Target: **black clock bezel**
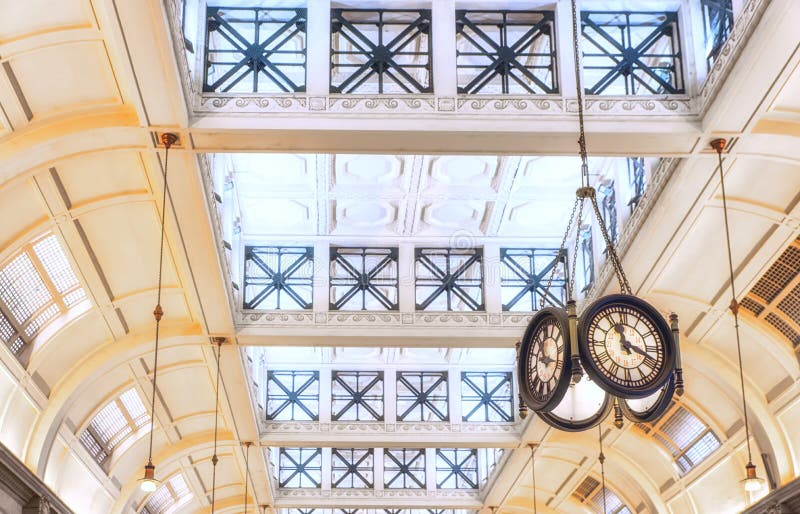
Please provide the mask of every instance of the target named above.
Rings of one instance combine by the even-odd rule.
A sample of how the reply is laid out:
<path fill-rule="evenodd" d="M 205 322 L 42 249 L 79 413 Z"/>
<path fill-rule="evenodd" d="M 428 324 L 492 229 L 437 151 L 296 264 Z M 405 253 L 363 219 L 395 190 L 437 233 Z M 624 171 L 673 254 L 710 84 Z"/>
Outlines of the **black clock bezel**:
<path fill-rule="evenodd" d="M 659 400 L 648 409 L 644 411 L 637 411 L 631 408 L 627 403 L 625 399 L 620 399 L 619 404 L 622 413 L 626 418 L 635 423 L 649 423 L 657 420 L 666 412 L 673 400 L 675 388 L 674 372 L 670 377 L 666 385 L 661 388 Z"/>
<path fill-rule="evenodd" d="M 580 318 L 578 329 L 578 345 L 581 361 L 586 372 L 597 384 L 611 395 L 621 398 L 636 399 L 647 397 L 662 388 L 673 374 L 676 356 L 674 339 L 670 327 L 658 310 L 647 302 L 635 296 L 623 294 L 612 294 L 597 299 L 585 309 Z M 643 317 L 647 317 L 658 332 L 658 337 L 665 343 L 664 354 L 664 362 L 656 378 L 648 384 L 637 387 L 627 387 L 612 381 L 603 374 L 598 363 L 592 357 L 592 353 L 590 349 L 590 338 L 588 332 L 591 325 L 591 320 L 603 310 L 614 304 L 620 305 L 639 312 Z"/>
<path fill-rule="evenodd" d="M 574 421 L 559 417 L 551 412 L 537 412 L 537 415 L 546 423 L 552 427 L 563 431 L 572 432 L 581 432 L 595 427 L 603 421 L 610 413 L 613 408 L 614 403 L 613 398 L 609 393 L 604 391 L 605 395 L 605 399 L 599 410 L 592 416 L 584 420 Z"/>
<path fill-rule="evenodd" d="M 545 307 L 536 312 L 529 323 L 521 342 L 518 357 L 518 386 L 521 399 L 529 408 L 537 412 L 550 411 L 558 405 L 565 395 L 570 382 L 571 366 L 570 336 L 569 331 L 568 317 L 566 311 L 553 307 Z M 561 356 L 563 362 L 561 374 L 555 387 L 546 401 L 537 400 L 530 389 L 528 377 L 531 370 L 527 367 L 530 360 L 528 356 L 533 346 L 533 337 L 539 327 L 549 320 L 554 320 L 559 327 L 563 338 L 563 348 Z"/>

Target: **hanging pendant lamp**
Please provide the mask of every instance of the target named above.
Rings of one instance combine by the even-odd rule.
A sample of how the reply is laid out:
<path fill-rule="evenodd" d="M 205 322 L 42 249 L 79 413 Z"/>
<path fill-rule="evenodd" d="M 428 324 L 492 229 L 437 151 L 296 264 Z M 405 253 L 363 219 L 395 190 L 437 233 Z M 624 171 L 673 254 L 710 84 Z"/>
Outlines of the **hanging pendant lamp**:
<path fill-rule="evenodd" d="M 745 492 L 752 493 L 760 491 L 764 486 L 764 480 L 757 476 L 756 467 L 752 460 L 749 420 L 746 395 L 745 389 L 738 314 L 739 304 L 737 299 L 732 261 L 732 252 L 728 216 L 727 199 L 724 180 L 722 153 L 726 146 L 726 140 L 720 138 L 712 141 L 711 146 L 717 154 L 723 209 L 723 214 L 729 270 L 729 279 L 731 294 L 731 301 L 729 307 L 733 315 L 737 350 L 742 403 L 748 460 L 745 469 L 746 473 L 742 483 Z"/>
<path fill-rule="evenodd" d="M 155 413 L 155 401 L 157 390 L 157 382 L 159 339 L 159 332 L 160 322 L 164 313 L 161 306 L 162 286 L 162 276 L 164 256 L 166 203 L 168 191 L 168 163 L 169 149 L 179 140 L 176 134 L 164 132 L 161 136 L 161 141 L 165 148 L 163 179 L 163 192 L 161 208 L 161 223 L 159 261 L 157 285 L 157 302 L 153 313 L 155 321 L 155 338 L 154 361 L 151 402 L 148 460 L 144 468 L 144 476 L 139 481 L 140 489 L 147 493 L 154 492 L 160 483 L 155 477 L 155 467 L 152 461 L 153 442 Z"/>

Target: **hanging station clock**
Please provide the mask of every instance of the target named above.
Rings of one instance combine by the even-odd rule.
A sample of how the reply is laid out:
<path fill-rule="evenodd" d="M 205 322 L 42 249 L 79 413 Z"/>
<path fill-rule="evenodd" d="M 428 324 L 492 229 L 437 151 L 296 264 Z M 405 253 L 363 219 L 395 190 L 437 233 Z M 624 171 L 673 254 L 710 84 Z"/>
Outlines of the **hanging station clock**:
<path fill-rule="evenodd" d="M 585 370 L 597 384 L 611 394 L 621 398 L 643 398 L 655 393 L 668 381 L 675 367 L 676 353 L 675 344 L 670 327 L 656 309 L 640 298 L 625 294 L 612 294 L 598 299 L 585 309 L 579 323 L 578 345 Z"/>
<path fill-rule="evenodd" d="M 660 389 L 654 393 L 646 397 L 639 399 L 620 399 L 619 404 L 622 413 L 626 418 L 635 423 L 642 423 L 654 421 L 660 418 L 668 408 L 672 402 L 675 391 L 675 376 L 671 374 L 667 383 Z"/>
<path fill-rule="evenodd" d="M 584 376 L 580 381 L 569 386 L 566 393 L 560 403 L 550 412 L 537 412 L 541 419 L 551 426 L 560 430 L 572 432 L 584 431 L 594 427 L 607 417 L 613 406 L 613 397 L 603 390 L 588 377 Z"/>
<path fill-rule="evenodd" d="M 571 367 L 570 335 L 567 314 L 563 310 L 551 307 L 540 309 L 533 317 L 527 328 L 520 345 L 518 359 L 518 367 L 519 389 L 522 399 L 527 406 L 536 411 L 547 411 L 552 409 L 562 400 L 569 384 Z"/>

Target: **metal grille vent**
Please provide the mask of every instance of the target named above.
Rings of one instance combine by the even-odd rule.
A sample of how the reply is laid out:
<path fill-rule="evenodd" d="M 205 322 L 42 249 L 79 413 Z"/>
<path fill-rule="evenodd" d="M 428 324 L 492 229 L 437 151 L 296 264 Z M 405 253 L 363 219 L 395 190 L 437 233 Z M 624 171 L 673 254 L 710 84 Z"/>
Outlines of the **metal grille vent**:
<path fill-rule="evenodd" d="M 573 493 L 573 496 L 583 502 L 587 500 L 595 489 L 600 485 L 598 481 L 591 476 L 587 476 L 579 486 L 575 490 Z"/>
<path fill-rule="evenodd" d="M 752 289 L 750 293 L 756 295 L 768 303 L 773 301 L 780 292 L 784 289 L 800 270 L 800 248 L 791 245 L 768 270 Z"/>
<path fill-rule="evenodd" d="M 778 316 L 773 313 L 769 313 L 764 319 L 782 334 L 796 347 L 800 346 L 800 334 L 791 327 L 783 320 Z"/>

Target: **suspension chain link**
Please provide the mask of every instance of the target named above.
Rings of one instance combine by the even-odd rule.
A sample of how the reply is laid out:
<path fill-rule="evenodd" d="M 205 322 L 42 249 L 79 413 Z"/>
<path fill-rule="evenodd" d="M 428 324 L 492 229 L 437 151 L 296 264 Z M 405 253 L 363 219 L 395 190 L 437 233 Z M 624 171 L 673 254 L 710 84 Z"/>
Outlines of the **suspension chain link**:
<path fill-rule="evenodd" d="M 608 254 L 608 257 L 611 262 L 618 280 L 621 292 L 625 294 L 632 294 L 631 289 L 620 260 L 617 254 L 612 241 L 603 220 L 595 197 L 592 195 L 591 200 L 592 206 L 600 228 Z"/>
<path fill-rule="evenodd" d="M 560 259 L 564 256 L 569 257 L 566 253 L 566 245 L 572 224 L 576 214 L 580 202 L 580 198 L 576 197 L 560 247 L 556 258 Z M 544 308 L 547 296 L 548 296 L 553 280 L 558 269 L 558 263 L 552 269 L 549 275 L 544 292 L 540 299 L 540 309 Z M 565 277 L 565 284 L 567 291 L 567 299 L 568 301 L 572 299 L 570 284 L 571 277 L 569 275 Z M 567 274 L 567 269 L 568 259 L 566 260 L 564 269 Z"/>

